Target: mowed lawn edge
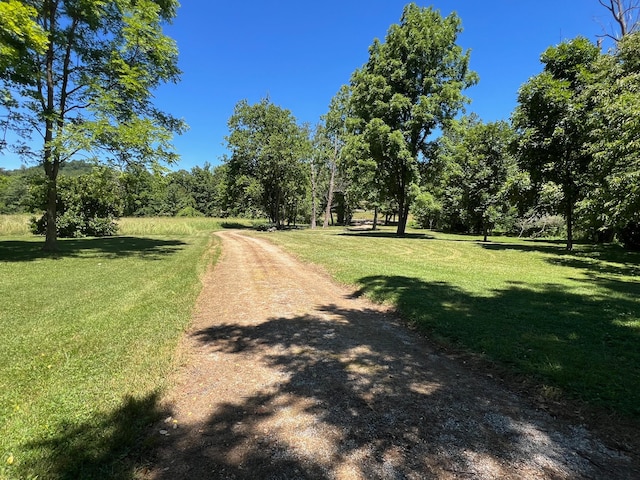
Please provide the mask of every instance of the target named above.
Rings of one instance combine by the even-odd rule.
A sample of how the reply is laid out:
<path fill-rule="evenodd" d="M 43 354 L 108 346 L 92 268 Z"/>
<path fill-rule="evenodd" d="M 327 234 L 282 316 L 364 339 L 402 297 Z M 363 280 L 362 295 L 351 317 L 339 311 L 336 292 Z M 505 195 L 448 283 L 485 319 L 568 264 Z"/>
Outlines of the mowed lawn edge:
<path fill-rule="evenodd" d="M 135 467 L 131 462 L 131 453 L 147 425 L 161 413 L 160 399 L 168 384 L 178 340 L 189 323 L 204 273 L 220 253 L 219 240 L 211 233 L 225 226 L 223 221 L 211 219 L 123 219 L 122 235 L 114 237 L 60 240 L 60 252 L 52 257 L 41 252 L 42 238 L 23 235 L 0 236 L 0 290 L 3 296 L 0 311 L 0 478 L 130 478 Z"/>
<path fill-rule="evenodd" d="M 340 282 L 351 285 L 372 300 L 393 305 L 405 319 L 417 326 L 438 342 L 477 354 L 533 381 L 545 399 L 573 398 L 628 419 L 640 420 L 640 253 L 626 252 L 616 246 L 577 245 L 573 252 L 566 252 L 562 242 L 536 241 L 502 237 L 483 243 L 481 238 L 412 230 L 403 238 L 397 238 L 389 227 L 377 232 L 362 232 L 334 228 L 326 230 L 301 230 L 259 234 L 307 261 L 321 265 Z"/>

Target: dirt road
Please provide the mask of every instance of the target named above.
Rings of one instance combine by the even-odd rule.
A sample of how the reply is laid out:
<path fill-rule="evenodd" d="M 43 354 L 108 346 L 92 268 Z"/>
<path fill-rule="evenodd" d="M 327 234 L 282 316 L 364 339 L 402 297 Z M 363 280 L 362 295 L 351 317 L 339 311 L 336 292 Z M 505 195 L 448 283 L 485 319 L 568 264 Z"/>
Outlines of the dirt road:
<path fill-rule="evenodd" d="M 184 362 L 178 373 L 177 385 L 168 398 L 174 413 L 153 429 L 159 446 L 146 478 L 159 479 L 470 479 L 566 479 L 589 478 L 625 479 L 640 478 L 640 472 L 630 457 L 605 447 L 583 427 L 562 423 L 537 410 L 525 399 L 504 389 L 496 382 L 433 350 L 421 336 L 413 333 L 382 308 L 355 296 L 316 268 L 302 264 L 265 240 L 247 237 L 236 231 L 221 232 L 223 255 L 205 280 L 192 327 L 181 344 Z"/>

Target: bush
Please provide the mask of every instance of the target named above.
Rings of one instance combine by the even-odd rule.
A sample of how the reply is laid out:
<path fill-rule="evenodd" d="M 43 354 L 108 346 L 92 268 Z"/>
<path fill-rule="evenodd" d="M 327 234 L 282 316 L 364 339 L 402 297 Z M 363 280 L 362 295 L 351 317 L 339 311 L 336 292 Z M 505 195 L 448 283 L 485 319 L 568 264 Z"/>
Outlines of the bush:
<path fill-rule="evenodd" d="M 437 222 L 442 213 L 442 206 L 430 192 L 421 192 L 416 197 L 411 206 L 411 212 L 416 224 L 421 228 L 425 228 L 432 229 L 435 222 Z"/>
<path fill-rule="evenodd" d="M 57 235 L 62 238 L 75 238 L 89 236 L 107 236 L 116 235 L 118 226 L 116 222 L 122 211 L 122 198 L 118 181 L 113 172 L 106 168 L 97 168 L 91 173 L 75 177 L 60 177 L 58 183 L 58 206 L 56 222 Z M 47 226 L 47 217 L 45 212 L 39 219 L 31 218 L 31 231 L 38 235 L 45 235 Z M 44 196 L 44 190 L 40 184 L 42 191 L 40 195 Z"/>
<path fill-rule="evenodd" d="M 205 215 L 192 206 L 187 206 L 182 208 L 176 213 L 176 216 L 181 217 L 201 217 Z"/>

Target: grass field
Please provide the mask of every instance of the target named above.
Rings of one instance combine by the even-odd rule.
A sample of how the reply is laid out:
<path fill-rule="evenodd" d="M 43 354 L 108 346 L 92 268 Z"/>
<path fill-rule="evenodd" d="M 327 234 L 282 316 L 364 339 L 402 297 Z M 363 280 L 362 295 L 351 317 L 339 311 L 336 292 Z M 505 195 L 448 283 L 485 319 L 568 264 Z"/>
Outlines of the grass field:
<path fill-rule="evenodd" d="M 210 231 L 222 228 L 222 221 L 211 219 L 123 219 L 120 237 L 60 240 L 60 253 L 52 257 L 41 253 L 42 238 L 25 235 L 18 225 L 27 217 L 1 217 L 0 225 L 0 367 L 0 478 L 127 478 L 130 466 L 122 461 L 137 441 L 141 431 L 159 411 L 157 403 L 171 368 L 175 346 L 190 319 L 190 314 L 200 287 L 199 278 L 218 253 Z"/>
<path fill-rule="evenodd" d="M 563 243 L 521 240 L 512 238 L 493 238 L 491 242 L 482 243 L 480 238 L 413 231 L 405 238 L 395 238 L 391 229 L 374 232 L 352 232 L 342 229 L 269 233 L 264 235 L 305 259 L 323 265 L 342 282 L 356 285 L 360 292 L 376 300 L 395 304 L 406 318 L 423 328 L 440 341 L 479 353 L 517 373 L 524 373 L 541 384 L 547 396 L 561 392 L 626 416 L 640 418 L 640 254 L 626 252 L 615 246 L 578 245 L 573 253 L 565 252 Z"/>

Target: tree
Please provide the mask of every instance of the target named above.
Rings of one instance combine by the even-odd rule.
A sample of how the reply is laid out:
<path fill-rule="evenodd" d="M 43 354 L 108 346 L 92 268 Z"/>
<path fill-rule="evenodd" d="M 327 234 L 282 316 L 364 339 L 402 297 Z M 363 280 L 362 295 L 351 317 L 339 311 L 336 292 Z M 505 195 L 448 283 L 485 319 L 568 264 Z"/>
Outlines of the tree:
<path fill-rule="evenodd" d="M 110 168 L 102 166 L 94 169 L 89 173 L 74 176 L 62 175 L 59 179 L 57 194 L 58 214 L 56 218 L 56 228 L 58 237 L 73 238 L 91 236 L 107 236 L 114 235 L 117 231 L 117 219 L 122 213 L 123 200 L 117 172 Z M 33 233 L 40 235 L 45 234 L 47 227 L 46 213 L 39 219 L 32 219 L 31 225 Z M 40 186 L 46 188 L 46 182 Z M 44 195 L 38 195 L 39 198 L 45 198 Z"/>
<path fill-rule="evenodd" d="M 423 161 L 429 150 L 430 137 L 434 130 L 454 117 L 467 100 L 460 92 L 478 81 L 476 74 L 468 70 L 469 52 L 464 52 L 455 42 L 461 30 L 460 19 L 453 13 L 444 19 L 436 9 L 419 7 L 412 3 L 405 7 L 399 24 L 390 26 L 384 44 L 376 39 L 370 48 L 368 62 L 354 73 L 351 78 L 353 115 L 358 121 L 354 122 L 353 132 L 365 139 L 370 157 L 376 162 L 381 181 L 389 195 L 398 205 L 398 235 L 404 234 L 411 201 L 411 187 L 419 181 L 419 162 Z"/>
<path fill-rule="evenodd" d="M 504 121 L 484 124 L 474 115 L 452 123 L 446 131 L 442 143 L 442 156 L 446 157 L 448 167 L 447 180 L 445 188 L 449 211 L 458 211 L 459 220 L 465 224 L 468 230 L 481 232 L 486 243 L 489 232 L 499 220 L 509 213 L 510 207 L 509 191 L 510 181 L 516 174 L 517 166 L 514 157 L 509 153 L 513 137 L 513 129 Z"/>
<path fill-rule="evenodd" d="M 334 197 L 336 178 L 338 172 L 341 155 L 347 139 L 347 121 L 349 114 L 350 88 L 346 85 L 343 85 L 332 99 L 329 106 L 329 110 L 324 119 L 325 125 L 325 134 L 328 145 L 327 160 L 326 159 L 329 172 L 329 180 L 326 201 L 326 206 L 323 224 L 323 228 L 328 228 Z"/>
<path fill-rule="evenodd" d="M 558 207 L 565 214 L 567 229 L 567 251 L 573 248 L 574 209 L 578 201 L 584 196 L 591 156 L 586 148 L 588 130 L 585 120 L 587 113 L 582 94 L 588 83 L 587 71 L 592 68 L 600 54 L 599 49 L 585 38 L 579 37 L 546 50 L 540 59 L 544 65 L 543 72 L 529 80 L 519 91 L 517 108 L 513 116 L 514 124 L 519 132 L 518 155 L 522 168 L 529 172 L 534 183 L 553 182 L 561 187 L 563 195 L 562 203 Z"/>
<path fill-rule="evenodd" d="M 416 222 L 422 228 L 432 229 L 442 213 L 442 205 L 429 191 L 422 191 L 415 195 L 415 199 L 411 207 L 411 211 Z"/>
<path fill-rule="evenodd" d="M 308 176 L 304 160 L 309 155 L 308 132 L 299 126 L 290 111 L 275 105 L 265 98 L 260 102 L 251 106 L 244 100 L 238 103 L 228 123 L 230 134 L 226 137 L 231 155 L 227 160 L 230 196 L 243 198 L 249 194 L 253 199 L 258 201 L 272 222 L 281 227 L 286 219 L 290 220 L 306 192 Z"/>
<path fill-rule="evenodd" d="M 22 55 L 28 55 L 30 51 L 35 51 L 41 54 L 45 53 L 47 45 L 47 34 L 36 22 L 37 10 L 23 1 L 13 0 L 5 0 L 0 3 L 0 75 L 9 77 L 18 82 L 28 82 L 32 81 L 28 71 L 20 69 L 26 65 L 21 62 Z"/>
<path fill-rule="evenodd" d="M 640 44 L 640 32 L 624 36 L 613 53 L 601 56 L 595 67 L 590 84 L 584 93 L 585 101 L 590 107 L 589 114 L 586 118 L 589 129 L 588 150 L 594 157 L 590 168 L 591 182 L 581 207 L 591 226 L 601 230 L 610 230 L 620 232 L 632 224 L 640 224 L 640 121 Z"/>
<path fill-rule="evenodd" d="M 178 5 L 177 0 L 48 0 L 42 1 L 28 0 L 20 3 L 30 6 L 36 22 L 45 33 L 47 40 L 44 50 L 26 43 L 19 57 L 11 59 L 10 67 L 2 72 L 0 85 L 11 97 L 3 106 L 18 105 L 17 121 L 13 126 L 17 132 L 28 137 L 28 132 L 37 132 L 42 141 L 42 149 L 34 149 L 22 144 L 21 153 L 38 159 L 46 174 L 46 236 L 44 251 L 56 251 L 57 182 L 60 166 L 79 153 L 92 151 L 105 160 L 117 160 L 127 163 L 154 164 L 163 161 L 173 162 L 177 157 L 171 146 L 172 133 L 184 130 L 184 123 L 156 109 L 152 103 L 152 91 L 160 84 L 179 79 L 176 44 L 162 33 L 162 24 L 174 18 Z M 2 36 L 2 46 L 7 47 L 6 39 Z"/>

